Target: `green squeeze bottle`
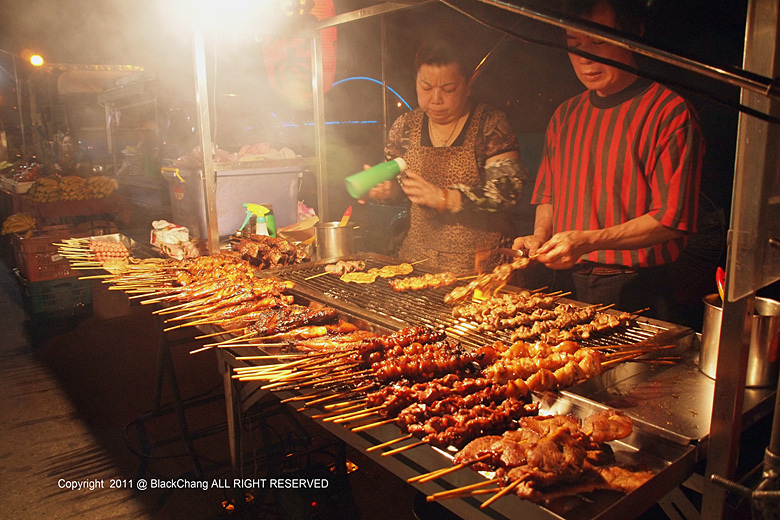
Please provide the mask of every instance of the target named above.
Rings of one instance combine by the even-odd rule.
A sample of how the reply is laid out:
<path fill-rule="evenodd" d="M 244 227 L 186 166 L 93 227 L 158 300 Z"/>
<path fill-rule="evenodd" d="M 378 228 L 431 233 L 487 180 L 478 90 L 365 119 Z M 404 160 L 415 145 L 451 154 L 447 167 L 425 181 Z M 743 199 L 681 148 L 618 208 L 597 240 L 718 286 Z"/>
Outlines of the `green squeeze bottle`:
<path fill-rule="evenodd" d="M 406 161 L 402 158 L 394 158 L 396 159 L 379 164 L 367 169 L 349 176 L 345 179 L 346 189 L 350 196 L 357 199 L 364 197 L 369 191 L 372 188 L 378 184 L 391 179 L 403 172 L 407 168 Z"/>

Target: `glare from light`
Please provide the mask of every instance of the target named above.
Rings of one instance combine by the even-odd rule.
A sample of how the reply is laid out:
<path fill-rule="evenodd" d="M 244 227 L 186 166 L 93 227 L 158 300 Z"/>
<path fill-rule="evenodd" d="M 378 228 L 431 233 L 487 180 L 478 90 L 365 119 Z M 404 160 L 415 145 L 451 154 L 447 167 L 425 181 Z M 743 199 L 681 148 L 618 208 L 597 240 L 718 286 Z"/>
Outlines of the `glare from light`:
<path fill-rule="evenodd" d="M 273 2 L 252 0 L 177 0 L 184 12 L 191 12 L 193 16 L 193 23 L 197 26 L 207 29 L 232 30 L 237 30 L 243 27 L 251 26 L 255 29 L 259 28 L 256 24 L 263 21 L 268 22 L 273 18 Z"/>
<path fill-rule="evenodd" d="M 30 57 L 30 63 L 34 66 L 38 67 L 43 66 L 44 62 L 43 58 L 39 55 L 38 56 L 37 54 Z"/>

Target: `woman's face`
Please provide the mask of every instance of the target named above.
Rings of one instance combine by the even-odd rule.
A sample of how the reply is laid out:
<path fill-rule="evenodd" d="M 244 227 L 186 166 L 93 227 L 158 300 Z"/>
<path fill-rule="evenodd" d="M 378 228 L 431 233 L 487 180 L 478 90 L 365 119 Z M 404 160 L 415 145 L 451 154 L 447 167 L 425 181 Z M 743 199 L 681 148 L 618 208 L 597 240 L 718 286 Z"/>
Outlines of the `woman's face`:
<path fill-rule="evenodd" d="M 63 138 L 61 145 L 63 153 L 67 155 L 72 155 L 76 150 L 78 144 L 71 136 L 67 136 Z"/>
<path fill-rule="evenodd" d="M 423 64 L 417 72 L 416 87 L 418 102 L 421 109 L 427 114 L 430 119 L 438 124 L 447 124 L 456 120 L 465 113 L 470 91 L 470 83 L 462 74 L 457 64 L 451 63 L 444 66 Z"/>

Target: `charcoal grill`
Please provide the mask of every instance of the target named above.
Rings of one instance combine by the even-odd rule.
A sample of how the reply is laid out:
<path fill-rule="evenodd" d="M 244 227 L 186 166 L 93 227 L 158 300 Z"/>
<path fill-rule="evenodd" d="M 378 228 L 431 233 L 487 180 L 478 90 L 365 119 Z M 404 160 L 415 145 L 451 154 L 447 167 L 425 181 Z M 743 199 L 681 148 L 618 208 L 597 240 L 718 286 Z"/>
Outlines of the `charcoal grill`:
<path fill-rule="evenodd" d="M 269 271 L 260 271 L 261 275 L 275 277 L 293 281 L 297 284 L 294 292 L 308 299 L 322 302 L 348 313 L 393 330 L 415 325 L 425 325 L 446 331 L 448 336 L 461 342 L 464 346 L 476 348 L 499 340 L 510 343 L 513 330 L 491 331 L 479 331 L 475 323 L 452 317 L 452 308 L 443 302 L 444 298 L 455 286 L 404 292 L 396 292 L 390 287 L 388 279 L 377 278 L 375 282 L 366 284 L 340 281 L 339 276 L 328 274 L 320 276 L 327 262 L 315 262 Z M 648 319 L 638 319 L 628 326 L 623 326 L 604 333 L 598 333 L 580 342 L 586 346 L 630 345 L 639 344 L 678 344 L 683 350 L 691 344 L 685 340 L 693 336 L 690 329 Z M 397 264 L 398 260 L 374 254 L 364 254 L 349 258 L 353 260 L 363 260 L 366 264 L 366 270 Z M 433 273 L 421 263 L 414 266 L 415 271 L 410 276 L 417 276 L 424 273 Z M 470 280 L 462 280 L 457 285 L 466 285 Z M 561 302 L 577 303 L 562 297 Z"/>
<path fill-rule="evenodd" d="M 476 497 L 447 501 L 444 505 L 464 518 L 505 519 L 521 518 L 583 520 L 616 520 L 636 516 L 691 476 L 709 425 L 709 415 L 692 413 L 692 409 L 706 409 L 711 403 L 711 381 L 695 369 L 695 335 L 691 329 L 638 316 L 630 325 L 595 335 L 581 342 L 587 345 L 675 345 L 685 361 L 674 365 L 623 364 L 599 377 L 561 392 L 536 396 L 544 413 L 574 413 L 582 417 L 606 407 L 622 408 L 620 403 L 633 405 L 623 411 L 635 419 L 634 433 L 626 440 L 613 442 L 616 455 L 621 462 L 642 464 L 657 472 L 653 479 L 629 495 L 598 494 L 598 503 L 581 502 L 573 509 L 565 512 L 538 506 L 522 500 L 499 500 L 483 511 L 478 506 L 482 499 Z M 479 347 L 499 340 L 511 341 L 512 330 L 491 332 L 479 331 L 475 324 L 453 317 L 449 306 L 443 303 L 444 297 L 454 286 L 399 293 L 393 290 L 386 279 L 379 278 L 371 284 L 345 283 L 338 276 L 322 273 L 327 262 L 315 262 L 259 272 L 257 276 L 268 276 L 297 282 L 294 292 L 299 298 L 337 308 L 350 318 L 389 330 L 395 330 L 414 325 L 426 325 L 442 330 L 466 347 Z M 382 457 L 373 452 L 367 455 L 403 479 L 447 465 L 442 453 L 424 446 L 390 457 Z M 399 437 L 397 426 L 387 425 L 357 433 L 337 424 L 322 422 L 323 427 L 359 450 Z M 482 477 L 473 472 L 458 472 L 418 488 L 429 493 L 478 482 Z M 347 259 L 365 261 L 367 269 L 397 264 L 398 260 L 374 254 L 358 254 Z M 415 265 L 413 276 L 430 272 L 423 264 Z M 689 408 L 667 405 L 684 401 Z M 309 416 L 319 411 L 315 408 L 301 413 Z M 757 396 L 756 401 L 762 403 L 766 396 Z M 469 280 L 461 280 L 458 285 L 466 285 Z M 576 303 L 562 297 L 563 302 Z M 619 313 L 611 309 L 604 312 Z"/>

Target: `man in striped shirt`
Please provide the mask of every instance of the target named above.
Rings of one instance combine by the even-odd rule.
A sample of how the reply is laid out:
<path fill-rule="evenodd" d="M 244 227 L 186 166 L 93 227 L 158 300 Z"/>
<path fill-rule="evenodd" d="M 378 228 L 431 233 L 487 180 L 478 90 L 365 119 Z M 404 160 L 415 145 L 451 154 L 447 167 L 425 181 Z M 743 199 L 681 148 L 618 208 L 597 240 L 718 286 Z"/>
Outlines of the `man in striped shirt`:
<path fill-rule="evenodd" d="M 562 104 L 554 114 L 547 128 L 545 148 L 531 203 L 537 204 L 533 235 L 516 238 L 514 248 L 523 249 L 560 275 L 558 281 L 571 279 L 575 299 L 589 303 L 613 303 L 621 310 L 635 311 L 649 306 L 649 315 L 666 320 L 674 320 L 673 298 L 666 269 L 677 257 L 695 228 L 704 144 L 697 118 L 691 106 L 681 97 L 662 85 L 640 78 L 625 70 L 573 53 L 569 54 L 576 75 L 588 90 Z M 641 2 L 629 0 L 577 0 L 571 3 L 571 15 L 626 32 L 641 33 Z M 566 38 L 568 47 L 635 68 L 635 57 L 631 51 L 567 29 Z"/>

